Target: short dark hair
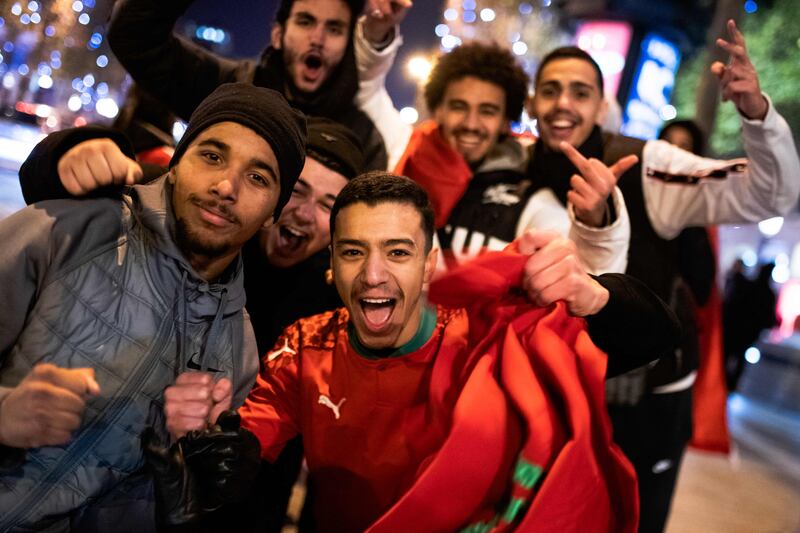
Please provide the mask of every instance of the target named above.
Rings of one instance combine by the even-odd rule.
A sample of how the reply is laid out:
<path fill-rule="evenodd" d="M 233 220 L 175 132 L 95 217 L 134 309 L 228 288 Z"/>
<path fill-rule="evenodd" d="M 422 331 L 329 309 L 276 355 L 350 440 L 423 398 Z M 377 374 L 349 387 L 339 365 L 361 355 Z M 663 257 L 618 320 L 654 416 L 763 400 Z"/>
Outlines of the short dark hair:
<path fill-rule="evenodd" d="M 555 49 L 548 53 L 541 61 L 537 70 L 535 78 L 535 87 L 538 87 L 541 74 L 547 64 L 555 60 L 570 59 L 577 59 L 585 61 L 592 66 L 596 73 L 597 81 L 601 97 L 604 93 L 604 87 L 602 71 L 597 63 L 590 54 L 580 48 L 573 46 L 564 46 Z"/>
<path fill-rule="evenodd" d="M 289 16 L 295 0 L 281 0 L 275 14 L 275 22 L 280 25 L 284 26 Z M 354 26 L 356 20 L 364 8 L 365 0 L 341 0 L 349 7 L 351 16 L 350 21 L 351 30 Z"/>
<path fill-rule="evenodd" d="M 409 178 L 392 174 L 384 171 L 373 171 L 361 175 L 353 179 L 341 190 L 336 199 L 330 213 L 330 230 L 332 243 L 335 230 L 335 223 L 338 213 L 347 206 L 358 203 L 366 203 L 370 208 L 380 203 L 397 203 L 410 205 L 415 208 L 420 215 L 423 229 L 426 240 L 425 253 L 429 252 L 433 244 L 434 220 L 434 213 L 427 194 L 421 186 Z"/>
<path fill-rule="evenodd" d="M 527 94 L 529 78 L 510 50 L 493 43 L 470 42 L 455 48 L 452 52 L 443 54 L 438 60 L 424 88 L 424 96 L 429 110 L 433 111 L 441 104 L 449 84 L 467 77 L 474 77 L 496 85 L 504 90 L 506 99 L 506 117 L 512 121 L 519 120 Z"/>
<path fill-rule="evenodd" d="M 686 119 L 681 120 L 674 120 L 665 124 L 658 137 L 660 139 L 665 139 L 666 133 L 673 128 L 683 128 L 688 132 L 692 140 L 692 153 L 703 156 L 705 152 L 705 136 L 699 125 L 692 120 Z"/>

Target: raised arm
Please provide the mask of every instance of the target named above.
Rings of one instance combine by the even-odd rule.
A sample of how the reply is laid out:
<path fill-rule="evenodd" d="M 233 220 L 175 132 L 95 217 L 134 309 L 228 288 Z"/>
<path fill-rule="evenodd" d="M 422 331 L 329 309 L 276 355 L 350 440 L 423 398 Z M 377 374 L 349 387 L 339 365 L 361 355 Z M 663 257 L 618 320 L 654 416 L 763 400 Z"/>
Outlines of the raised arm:
<path fill-rule="evenodd" d="M 124 186 L 136 183 L 146 183 L 162 175 L 166 170 L 158 165 L 135 162 L 132 147 L 126 136 L 116 129 L 99 126 L 87 126 L 64 130 L 50 134 L 37 145 L 23 164 L 19 172 L 20 183 L 26 203 L 30 204 L 44 200 L 74 198 L 85 196 L 98 197 L 117 197 Z"/>
<path fill-rule="evenodd" d="M 354 45 L 359 78 L 359 90 L 356 96 L 356 105 L 369 116 L 383 138 L 389 157 L 388 170 L 394 169 L 405 149 L 411 135 L 412 127 L 401 120 L 400 115 L 386 89 L 386 77 L 393 64 L 402 41 L 398 25 L 412 2 L 390 2 L 386 0 L 372 0 L 365 16 L 358 21 L 354 36 Z"/>
<path fill-rule="evenodd" d="M 647 211 L 654 228 L 663 238 L 674 238 L 684 227 L 721 223 L 756 222 L 768 217 L 784 215 L 797 203 L 800 192 L 800 161 L 789 126 L 760 88 L 756 71 L 747 53 L 745 39 L 732 20 L 727 24 L 731 40 L 718 39 L 717 44 L 731 54 L 730 64 L 714 63 L 711 70 L 719 77 L 723 98 L 734 103 L 741 116 L 743 140 L 747 158 L 727 161 L 698 157 L 662 141 L 649 141 L 643 151 L 642 179 Z"/>
<path fill-rule="evenodd" d="M 154 0 L 119 0 L 115 6 L 107 34 L 107 38 L 112 51 L 138 84 L 155 97 L 161 100 L 177 115 L 187 120 L 197 105 L 219 85 L 226 82 L 244 79 L 252 64 L 245 61 L 233 61 L 207 51 L 175 35 L 172 31 L 177 20 L 194 0 L 172 0 L 165 2 Z"/>

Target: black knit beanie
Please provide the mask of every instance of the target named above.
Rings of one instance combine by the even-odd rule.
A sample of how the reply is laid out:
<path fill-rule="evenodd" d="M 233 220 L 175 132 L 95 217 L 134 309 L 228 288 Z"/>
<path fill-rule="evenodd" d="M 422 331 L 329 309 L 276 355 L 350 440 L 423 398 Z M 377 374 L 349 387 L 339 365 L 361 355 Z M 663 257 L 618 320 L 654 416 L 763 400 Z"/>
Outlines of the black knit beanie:
<path fill-rule="evenodd" d="M 318 117 L 308 117 L 308 138 L 306 147 L 307 157 L 311 157 L 326 167 L 342 175 L 349 180 L 360 174 L 363 170 L 365 158 L 360 141 L 351 129 L 339 123 L 326 118 Z"/>
<path fill-rule="evenodd" d="M 235 122 L 251 129 L 268 143 L 274 152 L 279 166 L 280 193 L 273 217 L 276 221 L 282 209 L 288 201 L 305 161 L 306 129 L 306 121 L 304 115 L 292 109 L 281 94 L 273 90 L 246 83 L 230 83 L 221 85 L 200 103 L 191 116 L 187 129 L 177 146 L 170 162 L 170 169 L 176 164 L 196 136 L 212 125 L 222 122 Z"/>

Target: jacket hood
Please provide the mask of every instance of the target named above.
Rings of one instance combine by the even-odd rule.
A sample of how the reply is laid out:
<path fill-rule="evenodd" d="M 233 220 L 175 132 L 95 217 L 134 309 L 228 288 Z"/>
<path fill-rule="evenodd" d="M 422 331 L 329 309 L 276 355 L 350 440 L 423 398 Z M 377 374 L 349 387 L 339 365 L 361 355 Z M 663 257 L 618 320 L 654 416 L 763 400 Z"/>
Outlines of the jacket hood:
<path fill-rule="evenodd" d="M 206 281 L 196 272 L 175 243 L 175 221 L 172 206 L 172 186 L 165 175 L 147 184 L 133 186 L 129 190 L 129 207 L 134 218 L 148 230 L 154 246 L 161 254 L 159 260 L 153 262 L 150 271 L 153 281 L 165 289 L 165 296 L 169 298 L 170 290 L 166 288 L 175 286 L 175 279 L 185 277 L 184 287 L 185 297 L 190 303 L 191 316 L 186 319 L 203 319 L 216 316 L 221 301 L 225 302 L 222 311 L 225 315 L 241 311 L 245 304 L 244 278 L 241 255 L 236 258 L 219 279 L 213 282 Z M 225 291 L 226 297 L 222 301 L 220 296 Z"/>

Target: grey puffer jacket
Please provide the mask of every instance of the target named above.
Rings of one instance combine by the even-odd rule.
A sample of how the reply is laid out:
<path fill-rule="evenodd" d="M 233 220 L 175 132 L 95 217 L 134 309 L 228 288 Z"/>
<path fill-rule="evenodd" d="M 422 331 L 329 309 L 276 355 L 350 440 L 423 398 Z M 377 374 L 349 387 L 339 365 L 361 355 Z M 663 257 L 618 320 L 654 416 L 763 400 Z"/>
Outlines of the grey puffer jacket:
<path fill-rule="evenodd" d="M 0 242 L 3 246 L 0 273 L 0 387 L 14 387 L 36 364 L 46 362 L 62 367 L 93 367 L 102 393 L 89 401 L 80 427 L 66 445 L 28 449 L 23 463 L 0 470 L 0 531 L 60 530 L 135 531 L 141 533 L 154 529 L 151 484 L 144 470 L 139 435 L 150 424 L 166 438 L 163 416 L 163 392 L 180 373 L 196 367 L 233 379 L 235 407 L 242 403 L 254 381 L 258 363 L 252 329 L 244 312 L 243 275 L 240 258 L 232 265 L 220 283 L 207 283 L 188 265 L 172 239 L 171 185 L 163 177 L 148 185 L 134 187 L 124 199 L 60 200 L 37 203 L 0 222 Z"/>

